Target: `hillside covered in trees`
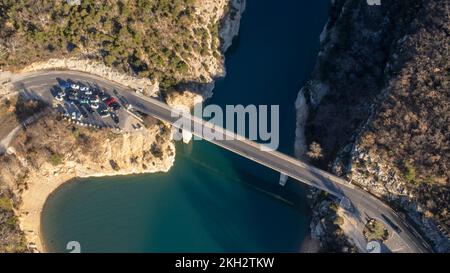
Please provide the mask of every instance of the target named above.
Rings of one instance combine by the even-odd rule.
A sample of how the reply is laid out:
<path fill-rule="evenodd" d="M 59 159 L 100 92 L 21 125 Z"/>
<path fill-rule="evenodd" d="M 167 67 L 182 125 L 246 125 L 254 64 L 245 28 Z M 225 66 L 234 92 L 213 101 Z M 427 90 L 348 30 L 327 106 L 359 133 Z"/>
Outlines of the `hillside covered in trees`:
<path fill-rule="evenodd" d="M 305 131 L 310 150 L 308 155 L 314 163 L 348 179 L 389 202 L 393 207 L 406 213 L 432 242 L 438 251 L 448 251 L 450 247 L 449 241 L 450 221 L 450 126 L 449 34 L 450 30 L 449 1 L 429 0 L 384 0 L 381 6 L 368 6 L 365 1 L 351 0 L 337 0 L 333 6 L 329 22 L 322 37 L 322 49 L 312 78 L 306 87 L 306 94 L 311 109 Z"/>
<path fill-rule="evenodd" d="M 198 0 L 83 0 L 80 5 L 69 4 L 65 1 L 53 0 L 1 0 L 0 5 L 0 69 L 18 69 L 37 61 L 71 56 L 84 57 L 101 60 L 106 64 L 117 68 L 125 72 L 136 74 L 143 77 L 150 77 L 159 79 L 163 86 L 169 86 L 178 81 L 189 80 L 205 81 L 205 75 L 217 68 L 217 62 L 221 63 L 220 44 L 218 32 L 222 12 L 213 2 L 211 11 L 202 10 L 205 4 Z M 189 67 L 193 60 L 199 61 L 201 67 Z M 226 1 L 216 1 L 222 4 Z"/>

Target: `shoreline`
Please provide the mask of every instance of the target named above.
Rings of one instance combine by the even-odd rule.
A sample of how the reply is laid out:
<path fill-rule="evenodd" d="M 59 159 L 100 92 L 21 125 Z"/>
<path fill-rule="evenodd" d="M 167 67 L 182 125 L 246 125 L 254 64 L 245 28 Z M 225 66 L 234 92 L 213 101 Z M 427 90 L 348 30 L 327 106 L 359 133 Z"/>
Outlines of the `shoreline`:
<path fill-rule="evenodd" d="M 28 189 L 22 193 L 22 202 L 17 211 L 21 229 L 24 231 L 28 245 L 35 249 L 40 253 L 47 253 L 48 249 L 46 248 L 43 236 L 41 222 L 43 210 L 48 199 L 54 193 L 63 185 L 69 183 L 75 183 L 81 179 L 92 178 L 99 178 L 125 176 L 136 175 L 146 175 L 161 172 L 168 172 L 174 164 L 174 159 L 168 169 L 152 170 L 145 172 L 126 171 L 114 173 L 97 173 L 90 175 L 77 175 L 72 173 L 59 175 L 51 177 L 38 176 L 38 175 L 30 177 Z"/>
<path fill-rule="evenodd" d="M 24 233 L 28 244 L 30 247 L 34 247 L 36 251 L 42 253 L 47 252 L 41 231 L 41 215 L 47 198 L 60 186 L 67 182 L 72 180 L 75 176 L 69 174 L 51 178 L 51 184 L 49 179 L 47 179 L 46 183 L 36 181 L 37 177 L 30 180 L 28 189 L 22 193 L 22 203 L 18 210 L 20 226 Z"/>

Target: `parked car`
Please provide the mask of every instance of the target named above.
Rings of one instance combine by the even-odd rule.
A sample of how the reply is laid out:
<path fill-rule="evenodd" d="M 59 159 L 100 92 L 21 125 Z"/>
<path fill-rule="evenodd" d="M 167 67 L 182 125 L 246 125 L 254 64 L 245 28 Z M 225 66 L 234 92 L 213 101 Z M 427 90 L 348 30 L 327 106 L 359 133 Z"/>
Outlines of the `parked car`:
<path fill-rule="evenodd" d="M 104 93 L 100 95 L 100 99 L 103 101 L 104 101 L 108 100 L 111 96 L 109 94 L 105 93 Z"/>
<path fill-rule="evenodd" d="M 86 98 L 83 98 L 78 101 L 82 104 L 89 104 L 90 102 L 90 100 Z"/>
<path fill-rule="evenodd" d="M 76 101 L 79 99 L 75 96 L 71 95 L 69 95 L 68 100 L 71 101 Z"/>
<path fill-rule="evenodd" d="M 78 121 L 82 121 L 83 117 L 83 115 L 79 112 L 77 112 L 77 119 Z"/>
<path fill-rule="evenodd" d="M 65 95 L 65 91 L 58 86 L 54 86 L 53 88 L 54 92 L 54 94 L 61 95 L 59 96 L 63 96 Z"/>
<path fill-rule="evenodd" d="M 56 97 L 55 95 L 55 99 L 58 101 L 62 101 L 65 99 L 61 96 L 57 95 Z"/>
<path fill-rule="evenodd" d="M 105 104 L 109 107 L 113 109 L 114 111 L 118 111 L 116 110 L 120 109 L 120 105 L 117 100 L 113 97 L 111 97 L 105 101 Z"/>
<path fill-rule="evenodd" d="M 97 95 L 101 93 L 101 90 L 95 87 L 91 89 L 93 93 L 93 94 Z"/>
<path fill-rule="evenodd" d="M 119 119 L 119 118 L 116 114 L 111 112 L 110 114 L 113 121 L 117 124 L 118 124 L 120 120 Z"/>
<path fill-rule="evenodd" d="M 60 86 L 66 89 L 70 88 L 71 86 L 72 85 L 68 82 L 63 82 L 65 83 L 60 84 Z"/>
<path fill-rule="evenodd" d="M 120 104 L 116 102 L 116 103 L 111 104 L 110 107 L 115 111 L 119 110 L 120 108 Z"/>
<path fill-rule="evenodd" d="M 98 109 L 99 108 L 99 104 L 96 102 L 91 102 L 90 106 L 94 109 Z"/>
<path fill-rule="evenodd" d="M 109 117 L 111 114 L 108 110 L 104 109 L 106 110 L 103 110 L 99 111 L 100 116 L 103 118 Z"/>
<path fill-rule="evenodd" d="M 79 90 L 80 88 L 81 87 L 77 84 L 71 84 L 71 86 L 70 87 L 75 90 Z"/>
<path fill-rule="evenodd" d="M 97 98 L 99 97 L 91 97 L 90 100 L 91 103 L 98 103 L 101 101 Z"/>
<path fill-rule="evenodd" d="M 60 89 L 57 93 L 57 95 L 62 97 L 66 96 L 66 92 L 65 91 Z"/>
<path fill-rule="evenodd" d="M 73 89 L 72 88 L 69 92 L 69 94 L 74 96 L 78 96 L 78 91 Z"/>
<path fill-rule="evenodd" d="M 105 104 L 108 106 L 109 106 L 114 103 L 118 101 L 113 97 L 109 97 L 109 98 L 105 100 Z"/>

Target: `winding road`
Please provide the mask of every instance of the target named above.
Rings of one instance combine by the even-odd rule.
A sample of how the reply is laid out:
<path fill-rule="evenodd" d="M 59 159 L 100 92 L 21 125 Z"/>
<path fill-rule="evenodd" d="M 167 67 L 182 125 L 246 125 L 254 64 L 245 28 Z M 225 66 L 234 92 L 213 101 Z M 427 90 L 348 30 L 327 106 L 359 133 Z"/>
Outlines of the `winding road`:
<path fill-rule="evenodd" d="M 260 144 L 240 137 L 229 140 L 216 140 L 203 136 L 205 140 L 231 151 L 290 177 L 297 181 L 322 190 L 338 198 L 348 198 L 352 204 L 352 214 L 359 218 L 362 223 L 371 218 L 375 218 L 385 223 L 390 231 L 402 244 L 402 252 L 432 252 L 431 248 L 417 231 L 410 225 L 406 219 L 402 219 L 396 212 L 383 202 L 365 191 L 334 175 L 314 167 L 277 151 L 263 151 Z M 76 71 L 43 71 L 25 74 L 13 80 L 14 87 L 21 92 L 25 92 L 29 95 L 43 100 L 51 104 L 53 97 L 49 91 L 52 86 L 58 84 L 58 80 L 72 80 L 96 85 L 111 91 L 115 90 L 119 96 L 123 96 L 137 110 L 174 125 L 180 117 L 172 116 L 173 110 L 170 106 L 154 98 L 150 98 L 139 94 L 126 87 L 90 74 Z M 193 128 L 200 126 L 228 136 L 234 136 L 235 134 L 189 114 L 183 116 L 189 121 Z M 190 130 L 195 135 L 195 130 Z"/>

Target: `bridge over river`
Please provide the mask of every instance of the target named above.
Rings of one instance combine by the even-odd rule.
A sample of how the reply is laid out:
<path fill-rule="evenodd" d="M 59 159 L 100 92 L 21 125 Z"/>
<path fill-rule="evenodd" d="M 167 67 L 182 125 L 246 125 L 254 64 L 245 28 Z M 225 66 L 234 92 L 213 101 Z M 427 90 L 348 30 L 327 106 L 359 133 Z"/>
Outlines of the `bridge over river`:
<path fill-rule="evenodd" d="M 407 252 L 427 252 L 431 250 L 419 233 L 405 220 L 386 204 L 365 191 L 347 181 L 292 157 L 276 151 L 267 151 L 259 143 L 237 136 L 233 133 L 211 123 L 189 114 L 185 114 L 183 118 L 187 119 L 192 127 L 190 133 L 197 135 L 214 144 L 261 164 L 297 181 L 322 190 L 340 199 L 351 200 L 351 212 L 363 222 L 369 218 L 375 218 L 385 223 L 391 233 L 397 234 L 404 245 L 403 250 Z M 76 71 L 41 71 L 27 74 L 17 78 L 13 82 L 14 86 L 19 89 L 31 91 L 45 100 L 50 102 L 53 98 L 48 90 L 60 79 L 94 83 L 100 87 L 110 90 L 116 90 L 118 95 L 122 96 L 139 111 L 176 126 L 176 122 L 180 118 L 172 114 L 176 111 L 168 105 L 155 98 L 151 98 L 132 91 L 128 88 L 116 83 L 88 74 Z M 205 128 L 223 135 L 223 140 L 218 140 L 211 137 L 199 135 L 194 128 Z"/>

